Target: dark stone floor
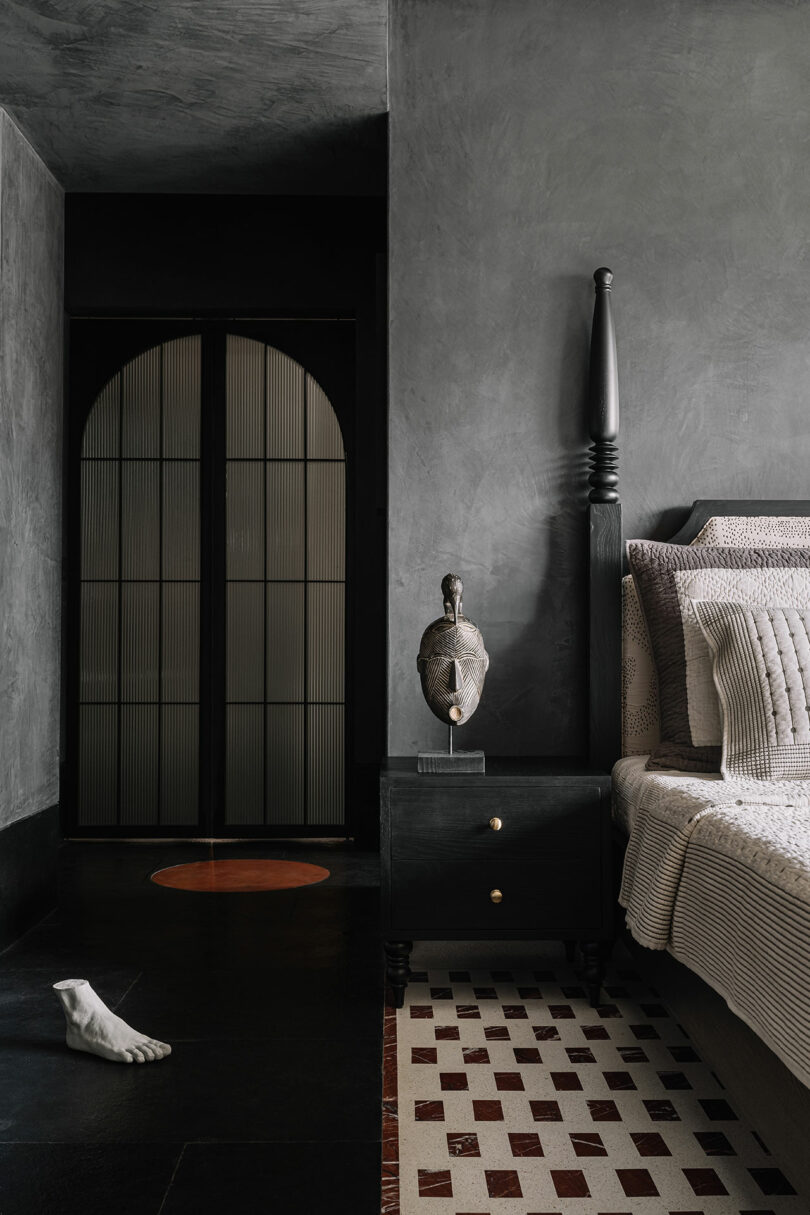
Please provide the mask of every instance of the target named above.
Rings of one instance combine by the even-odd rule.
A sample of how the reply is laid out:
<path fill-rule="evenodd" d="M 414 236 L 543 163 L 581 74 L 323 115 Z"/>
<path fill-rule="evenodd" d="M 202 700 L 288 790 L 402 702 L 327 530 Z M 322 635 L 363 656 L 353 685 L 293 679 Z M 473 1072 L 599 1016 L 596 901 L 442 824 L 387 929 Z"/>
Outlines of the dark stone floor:
<path fill-rule="evenodd" d="M 259 1215 L 318 1215 L 323 1212 L 379 1213 L 382 980 L 378 926 L 378 858 L 346 844 L 218 845 L 215 856 L 269 856 L 313 861 L 330 869 L 332 877 L 319 886 L 261 894 L 195 894 L 160 888 L 148 880 L 155 868 L 208 857 L 207 847 L 193 845 L 68 844 L 62 849 L 60 907 L 0 957 L 0 1212 L 4 1215 L 102 1215 Z M 154 1064 L 123 1066 L 66 1050 L 62 1015 L 50 984 L 69 977 L 86 977 L 110 1006 L 134 1027 L 174 1046 L 171 1058 Z"/>

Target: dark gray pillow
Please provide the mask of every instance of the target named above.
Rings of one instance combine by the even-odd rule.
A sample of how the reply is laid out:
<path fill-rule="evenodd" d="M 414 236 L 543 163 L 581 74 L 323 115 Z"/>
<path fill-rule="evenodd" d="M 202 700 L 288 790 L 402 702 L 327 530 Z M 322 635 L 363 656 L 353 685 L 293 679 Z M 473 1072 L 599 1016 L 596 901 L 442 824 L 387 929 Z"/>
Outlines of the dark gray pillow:
<path fill-rule="evenodd" d="M 647 768 L 672 768 L 685 771 L 719 771 L 723 728 L 720 706 L 712 675 L 712 656 L 692 606 L 692 600 L 732 602 L 748 606 L 770 603 L 810 610 L 810 548 L 748 548 L 674 545 L 648 541 L 629 541 L 627 547 L 629 563 L 649 632 L 658 676 L 662 738 L 648 760 Z"/>

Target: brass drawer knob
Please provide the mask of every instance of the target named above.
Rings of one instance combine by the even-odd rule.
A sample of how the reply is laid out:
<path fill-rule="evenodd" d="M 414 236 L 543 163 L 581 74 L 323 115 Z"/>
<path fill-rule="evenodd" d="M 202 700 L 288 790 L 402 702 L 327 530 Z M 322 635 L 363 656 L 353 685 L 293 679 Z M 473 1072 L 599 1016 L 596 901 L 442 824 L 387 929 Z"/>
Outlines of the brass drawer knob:
<path fill-rule="evenodd" d="M 498 817 L 492 817 L 489 821 L 489 827 L 494 831 L 499 831 L 503 825 L 502 820 Z"/>
<path fill-rule="evenodd" d="M 496 888 L 490 891 L 490 898 L 493 903 L 498 904 L 502 903 L 503 896 L 502 891 Z"/>

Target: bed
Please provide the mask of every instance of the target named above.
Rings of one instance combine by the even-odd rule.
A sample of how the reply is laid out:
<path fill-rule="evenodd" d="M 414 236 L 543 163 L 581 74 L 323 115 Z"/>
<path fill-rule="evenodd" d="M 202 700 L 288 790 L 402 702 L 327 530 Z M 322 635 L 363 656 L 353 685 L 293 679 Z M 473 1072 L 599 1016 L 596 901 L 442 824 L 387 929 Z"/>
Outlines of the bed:
<path fill-rule="evenodd" d="M 724 772 L 673 770 L 660 761 L 655 771 L 648 768 L 648 756 L 660 754 L 658 689 L 650 637 L 631 581 L 625 577 L 617 471 L 618 395 L 615 347 L 607 272 L 598 271 L 591 359 L 591 432 L 592 436 L 590 658 L 592 744 L 623 755 L 613 768 L 615 837 L 622 863 L 619 898 L 630 934 L 644 948 L 667 951 L 712 987 L 806 1086 L 810 1087 L 810 779 L 760 779 Z M 705 546 L 699 560 L 707 564 L 709 550 L 751 547 L 802 550 L 788 561 L 804 566 L 810 546 L 810 501 L 697 501 L 671 545 Z M 622 656 L 615 650 L 617 633 L 622 632 Z M 621 740 L 614 729 L 616 716 L 621 723 Z M 611 634 L 618 614 L 623 624 Z M 606 450 L 609 479 L 604 477 Z"/>

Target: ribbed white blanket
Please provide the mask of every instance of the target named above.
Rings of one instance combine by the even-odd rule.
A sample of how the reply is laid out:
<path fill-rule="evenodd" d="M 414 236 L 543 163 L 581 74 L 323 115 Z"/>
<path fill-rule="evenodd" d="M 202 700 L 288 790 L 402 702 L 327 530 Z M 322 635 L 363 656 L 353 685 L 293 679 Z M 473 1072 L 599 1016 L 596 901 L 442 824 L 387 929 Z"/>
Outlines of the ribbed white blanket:
<path fill-rule="evenodd" d="M 644 756 L 621 760 L 614 769 L 615 816 L 629 834 L 620 898 L 632 936 L 647 948 L 668 949 L 720 993 L 734 1011 L 754 1029 L 804 1083 L 810 1087 L 810 781 L 725 781 L 716 776 L 644 771 Z"/>

